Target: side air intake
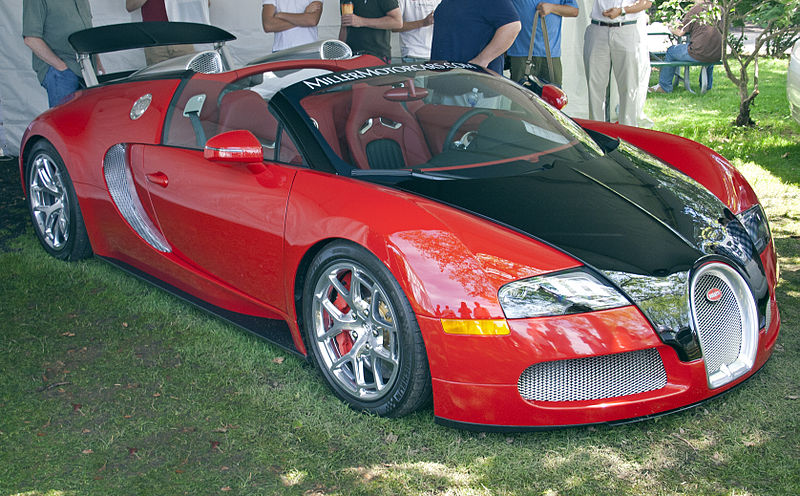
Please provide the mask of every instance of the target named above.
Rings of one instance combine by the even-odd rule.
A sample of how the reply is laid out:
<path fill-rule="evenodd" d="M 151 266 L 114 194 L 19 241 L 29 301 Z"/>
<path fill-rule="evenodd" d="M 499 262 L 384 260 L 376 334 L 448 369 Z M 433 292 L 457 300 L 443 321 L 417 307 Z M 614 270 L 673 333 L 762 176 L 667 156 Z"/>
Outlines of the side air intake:
<path fill-rule="evenodd" d="M 171 251 L 166 240 L 147 215 L 136 192 L 126 157 L 127 157 L 125 146 L 120 143 L 111 147 L 104 158 L 104 173 L 108 189 L 115 204 L 125 220 L 135 232 L 154 248 L 161 252 L 167 253 Z"/>
<path fill-rule="evenodd" d="M 196 54 L 190 61 L 187 68 L 196 72 L 209 74 L 214 73 L 219 73 L 224 71 L 224 65 L 221 57 L 219 53 L 214 51 L 206 51 Z"/>

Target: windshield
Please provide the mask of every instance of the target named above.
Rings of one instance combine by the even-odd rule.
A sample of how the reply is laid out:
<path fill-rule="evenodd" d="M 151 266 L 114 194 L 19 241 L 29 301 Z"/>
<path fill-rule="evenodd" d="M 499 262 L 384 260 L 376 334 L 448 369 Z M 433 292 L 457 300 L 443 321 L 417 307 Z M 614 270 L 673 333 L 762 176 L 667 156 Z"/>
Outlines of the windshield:
<path fill-rule="evenodd" d="M 353 174 L 390 174 L 410 171 L 440 173 L 498 165 L 539 168 L 558 160 L 583 161 L 603 154 L 595 142 L 575 123 L 528 91 L 506 79 L 469 70 L 457 69 L 444 72 L 399 70 L 408 68 L 390 66 L 382 74 L 377 70 L 365 70 L 378 76 L 357 79 L 359 71 L 308 80 L 300 84 L 314 90 L 301 98 L 300 103 L 334 154 L 353 168 Z"/>

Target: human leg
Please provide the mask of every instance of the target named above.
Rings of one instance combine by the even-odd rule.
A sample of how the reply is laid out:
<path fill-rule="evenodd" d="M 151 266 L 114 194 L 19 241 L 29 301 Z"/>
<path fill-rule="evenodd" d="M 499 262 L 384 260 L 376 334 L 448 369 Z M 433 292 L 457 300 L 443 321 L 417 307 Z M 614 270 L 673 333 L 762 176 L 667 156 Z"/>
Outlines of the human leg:
<path fill-rule="evenodd" d="M 688 53 L 688 44 L 679 44 L 668 47 L 665 57 L 665 61 L 669 62 L 678 61 L 682 61 L 697 62 Z M 676 69 L 676 67 L 664 66 L 660 68 L 659 85 L 665 92 L 669 93 L 673 91 L 673 83 Z"/>
<path fill-rule="evenodd" d="M 610 45 L 611 62 L 619 93 L 619 114 L 618 119 L 621 124 L 636 126 L 638 121 L 637 102 L 639 90 L 639 69 L 640 65 L 639 48 L 640 38 L 638 29 L 634 24 L 615 28 L 611 28 Z"/>
<path fill-rule="evenodd" d="M 41 84 L 46 89 L 48 96 L 48 103 L 51 108 L 61 103 L 67 97 L 76 91 L 80 88 L 80 81 L 77 75 L 70 70 L 59 71 L 52 67 L 49 67 L 44 79 Z"/>
<path fill-rule="evenodd" d="M 588 89 L 589 111 L 590 120 L 606 120 L 606 94 L 610 79 L 611 61 L 609 45 L 609 32 L 611 28 L 590 24 L 586 30 L 584 40 L 584 63 Z"/>

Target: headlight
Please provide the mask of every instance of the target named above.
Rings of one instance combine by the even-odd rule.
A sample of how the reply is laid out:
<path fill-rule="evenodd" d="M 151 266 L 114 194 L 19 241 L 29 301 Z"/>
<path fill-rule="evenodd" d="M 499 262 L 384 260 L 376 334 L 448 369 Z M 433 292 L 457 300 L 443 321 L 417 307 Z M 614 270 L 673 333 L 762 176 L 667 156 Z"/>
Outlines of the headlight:
<path fill-rule="evenodd" d="M 535 277 L 510 283 L 500 289 L 498 295 L 501 306 L 508 319 L 573 314 L 606 309 L 629 305 L 629 301 L 616 289 L 582 269 L 561 273 Z"/>
<path fill-rule="evenodd" d="M 739 220 L 744 226 L 753 242 L 758 253 L 762 252 L 769 242 L 771 236 L 766 216 L 761 206 L 757 205 L 738 215 Z"/>

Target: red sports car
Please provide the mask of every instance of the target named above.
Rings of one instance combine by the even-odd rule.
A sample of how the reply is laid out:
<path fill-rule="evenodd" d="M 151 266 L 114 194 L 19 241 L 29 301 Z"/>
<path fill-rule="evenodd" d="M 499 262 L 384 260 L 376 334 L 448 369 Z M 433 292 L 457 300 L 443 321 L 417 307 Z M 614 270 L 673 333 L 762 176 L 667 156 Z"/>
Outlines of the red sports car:
<path fill-rule="evenodd" d="M 471 65 L 442 62 L 384 65 L 370 56 L 352 57 L 347 46 L 334 40 L 279 53 L 240 67 L 230 62 L 223 44 L 233 36 L 215 27 L 150 23 L 99 27 L 72 35 L 89 87 L 36 119 L 24 135 L 19 162 L 36 234 L 49 255 L 71 261 L 94 254 L 314 362 L 334 393 L 354 409 L 398 417 L 432 403 L 437 422 L 466 428 L 523 429 L 639 419 L 691 406 L 741 384 L 766 363 L 778 336 L 780 323 L 775 297 L 778 268 L 767 219 L 751 187 L 724 158 L 701 145 L 673 135 L 612 124 L 570 119 L 531 90 Z M 213 44 L 213 48 L 133 72 L 97 78 L 91 67 L 91 53 L 134 47 L 188 42 Z M 547 86 L 542 93 L 553 104 L 559 91 Z"/>

